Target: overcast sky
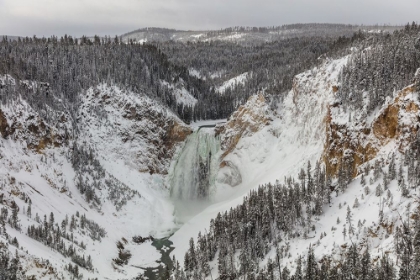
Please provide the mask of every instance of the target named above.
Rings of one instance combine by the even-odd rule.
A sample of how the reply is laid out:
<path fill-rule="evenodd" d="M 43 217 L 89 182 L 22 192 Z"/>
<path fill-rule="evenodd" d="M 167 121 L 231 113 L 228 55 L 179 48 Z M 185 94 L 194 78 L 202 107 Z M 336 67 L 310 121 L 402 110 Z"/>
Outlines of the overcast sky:
<path fill-rule="evenodd" d="M 420 0 L 415 0 L 0 0 L 0 35 L 39 36 L 62 35 L 66 34 L 74 36 L 89 35 L 119 35 L 143 27 L 163 27 L 179 29 L 196 30 L 216 29 L 233 26 L 275 26 L 292 23 L 306 23 L 310 22 L 327 23 L 377 24 L 402 24 L 420 20 Z"/>

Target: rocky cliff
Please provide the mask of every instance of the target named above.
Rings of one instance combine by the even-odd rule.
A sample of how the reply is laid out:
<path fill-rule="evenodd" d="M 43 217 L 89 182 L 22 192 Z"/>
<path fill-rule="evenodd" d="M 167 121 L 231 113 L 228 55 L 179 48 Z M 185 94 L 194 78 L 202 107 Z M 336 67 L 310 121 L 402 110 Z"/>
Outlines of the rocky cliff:
<path fill-rule="evenodd" d="M 388 100 L 386 104 L 370 115 L 367 115 L 363 108 L 360 110 L 355 110 L 347 109 L 347 113 L 339 104 L 330 104 L 328 107 L 328 115 L 325 122 L 326 128 L 326 140 L 324 149 L 323 158 L 328 174 L 335 177 L 339 171 L 340 165 L 347 161 L 351 166 L 353 177 L 360 173 L 359 166 L 371 160 L 377 156 L 378 152 L 392 142 L 397 146 L 400 152 L 403 152 L 406 147 L 410 143 L 417 132 L 420 118 L 419 113 L 419 105 L 418 94 L 415 90 L 415 86 L 411 85 L 401 90 L 396 92 L 393 98 Z"/>

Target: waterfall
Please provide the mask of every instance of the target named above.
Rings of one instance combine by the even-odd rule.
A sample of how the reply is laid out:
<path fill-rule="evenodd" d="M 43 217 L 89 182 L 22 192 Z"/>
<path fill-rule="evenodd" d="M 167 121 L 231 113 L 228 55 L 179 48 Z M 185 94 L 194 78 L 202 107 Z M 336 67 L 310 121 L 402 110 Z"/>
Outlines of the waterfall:
<path fill-rule="evenodd" d="M 200 128 L 189 136 L 186 140 L 185 144 L 177 158 L 173 167 L 169 175 L 169 182 L 171 189 L 171 197 L 176 200 L 186 201 L 207 200 L 211 192 L 215 182 L 216 173 L 218 169 L 219 161 L 220 141 L 214 134 L 214 129 L 204 128 Z"/>

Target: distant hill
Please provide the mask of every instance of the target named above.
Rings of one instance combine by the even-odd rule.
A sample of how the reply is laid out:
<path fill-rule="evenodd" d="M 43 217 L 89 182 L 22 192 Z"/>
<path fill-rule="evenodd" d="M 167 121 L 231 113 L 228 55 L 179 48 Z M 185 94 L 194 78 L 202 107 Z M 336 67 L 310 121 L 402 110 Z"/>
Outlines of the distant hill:
<path fill-rule="evenodd" d="M 391 31 L 402 28 L 399 26 L 378 26 L 380 25 L 369 26 L 338 24 L 323 24 L 315 23 L 313 24 L 296 24 L 268 27 L 231 27 L 219 30 L 180 30 L 151 27 L 138 29 L 121 35 L 122 40 L 126 42 L 132 41 L 140 43 L 155 41 L 156 42 L 171 41 L 169 40 L 186 42 L 222 40 L 223 41 L 250 42 L 267 42 L 295 37 L 310 36 L 350 36 L 356 31 L 360 30 L 370 32 Z"/>

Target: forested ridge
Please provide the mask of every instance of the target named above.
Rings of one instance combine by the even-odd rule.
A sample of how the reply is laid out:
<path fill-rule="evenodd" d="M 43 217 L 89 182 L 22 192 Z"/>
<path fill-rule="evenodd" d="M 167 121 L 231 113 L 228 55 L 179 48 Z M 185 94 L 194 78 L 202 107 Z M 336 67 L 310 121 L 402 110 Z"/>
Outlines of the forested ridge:
<path fill-rule="evenodd" d="M 246 45 L 223 41 L 217 41 L 190 43 L 172 42 L 157 43 L 158 48 L 168 55 L 169 60 L 181 65 L 186 65 L 191 69 L 198 69 L 202 77 L 209 85 L 211 93 L 215 91 L 217 86 L 221 84 L 226 80 L 247 72 L 247 78 L 243 84 L 237 84 L 227 89 L 223 95 L 230 96 L 235 108 L 242 104 L 255 92 L 263 91 L 270 95 L 280 98 L 284 93 L 292 88 L 294 75 L 319 64 L 322 60 L 321 56 L 336 57 L 342 56 L 348 52 L 348 47 L 355 45 L 365 38 L 365 33 L 358 32 L 349 37 L 343 36 L 334 37 L 330 36 L 295 37 L 267 43 Z M 196 110 L 200 110 L 207 104 L 198 102 Z"/>
<path fill-rule="evenodd" d="M 36 81 L 31 90 L 22 89 L 22 83 L 18 82 L 14 85 L 7 84 L 2 85 L 1 96 L 3 103 L 13 96 L 15 92 L 21 92 L 23 96 L 35 109 L 47 105 L 55 110 L 64 108 L 59 108 L 56 101 L 62 99 L 67 108 L 77 109 L 80 92 L 101 83 L 115 84 L 123 88 L 134 92 L 143 93 L 167 106 L 188 122 L 192 119 L 192 108 L 177 102 L 170 88 L 161 82 L 165 81 L 170 84 L 177 83 L 180 79 L 184 80 L 188 91 L 197 99 L 206 99 L 209 104 L 197 119 L 227 116 L 219 105 L 225 97 L 209 94 L 204 82 L 189 75 L 186 68 L 169 62 L 164 54 L 153 45 L 127 44 L 122 44 L 117 37 L 113 40 L 96 37 L 93 41 L 86 38 L 76 39 L 67 36 L 59 39 L 55 37 L 49 38 L 27 38 L 10 41 L 5 37 L 0 44 L 0 74 L 9 75 L 19 81 Z"/>
<path fill-rule="evenodd" d="M 79 95 L 82 91 L 101 83 L 114 84 L 131 91 L 144 93 L 168 106 L 187 123 L 193 120 L 226 118 L 253 93 L 263 90 L 274 95 L 278 95 L 291 88 L 294 75 L 317 64 L 319 56 L 326 53 L 335 54 L 342 53 L 348 45 L 363 38 L 363 33 L 357 33 L 351 37 L 339 37 L 317 36 L 305 38 L 293 38 L 251 46 L 245 46 L 231 42 L 216 41 L 208 43 L 177 43 L 173 42 L 161 43 L 137 44 L 131 41 L 126 44 L 121 42 L 119 38 L 100 38 L 96 36 L 92 39 L 84 37 L 77 39 L 69 36 L 45 38 L 20 38 L 11 41 L 4 37 L 0 44 L 0 74 L 9 75 L 19 81 L 16 85 L 3 84 L 0 97 L 4 102 L 18 91 L 35 109 L 47 105 L 56 110 L 66 110 L 62 107 L 77 109 Z M 238 85 L 221 94 L 215 92 L 215 85 L 223 83 L 223 78 L 214 80 L 195 77 L 189 74 L 189 68 L 196 68 L 207 75 L 218 70 L 228 74 L 224 79 L 249 71 L 250 74 L 244 85 Z M 177 100 L 170 85 L 180 83 L 198 101 L 195 105 L 182 103 Z M 23 85 L 22 81 L 33 82 L 30 90 Z"/>
<path fill-rule="evenodd" d="M 413 22 L 412 24 L 407 24 L 403 30 L 396 31 L 392 34 L 388 33 L 376 35 L 366 39 L 363 43 L 353 54 L 347 66 L 344 67 L 341 76 L 342 87 L 339 91 L 338 98 L 345 108 L 356 109 L 362 108 L 364 97 L 368 99 L 367 113 L 372 112 L 376 108 L 384 104 L 387 97 L 392 97 L 394 92 L 414 82 L 414 76 L 417 70 L 420 66 L 420 26 Z"/>

